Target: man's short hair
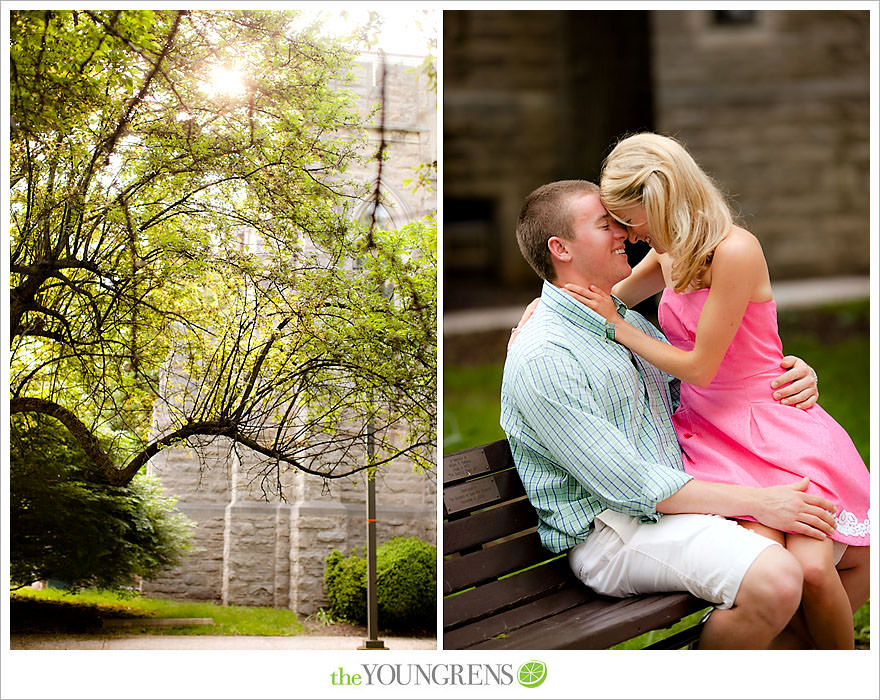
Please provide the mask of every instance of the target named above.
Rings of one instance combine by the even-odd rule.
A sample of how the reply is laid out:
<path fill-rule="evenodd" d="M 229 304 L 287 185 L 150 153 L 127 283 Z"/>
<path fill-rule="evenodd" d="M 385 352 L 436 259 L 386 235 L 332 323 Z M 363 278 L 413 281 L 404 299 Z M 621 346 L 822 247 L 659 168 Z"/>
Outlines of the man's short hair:
<path fill-rule="evenodd" d="M 525 198 L 517 221 L 516 236 L 521 251 L 525 259 L 542 279 L 553 282 L 555 275 L 547 240 L 556 235 L 569 241 L 572 237 L 570 211 L 570 202 L 579 195 L 599 194 L 599 186 L 587 180 L 565 180 L 546 184 L 536 189 Z"/>

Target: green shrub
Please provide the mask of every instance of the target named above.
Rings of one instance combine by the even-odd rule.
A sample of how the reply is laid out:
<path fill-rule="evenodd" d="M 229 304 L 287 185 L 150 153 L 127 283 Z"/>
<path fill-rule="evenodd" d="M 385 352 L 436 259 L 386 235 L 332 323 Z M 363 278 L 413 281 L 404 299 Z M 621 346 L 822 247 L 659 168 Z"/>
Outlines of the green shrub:
<path fill-rule="evenodd" d="M 325 560 L 324 586 L 328 599 L 328 611 L 334 619 L 360 624 L 366 620 L 366 560 L 353 554 L 345 558 L 338 550 L 334 550 Z"/>
<path fill-rule="evenodd" d="M 66 583 L 69 588 L 94 587 L 113 588 L 132 585 L 137 576 L 149 579 L 178 561 L 189 545 L 192 522 L 173 507 L 173 500 L 163 497 L 157 480 L 138 475 L 128 486 L 110 486 L 70 433 L 56 420 L 45 416 L 15 414 L 10 420 L 10 579 L 14 585 L 26 585 L 36 580 L 53 579 Z"/>
<path fill-rule="evenodd" d="M 376 550 L 378 623 L 384 629 L 413 632 L 434 631 L 436 616 L 436 547 L 414 537 L 393 539 L 379 546 Z M 366 559 L 356 554 L 350 554 L 347 558 L 335 549 L 325 560 L 325 589 L 328 600 L 328 611 L 333 618 L 366 625 Z"/>
<path fill-rule="evenodd" d="M 854 614 L 854 630 L 855 634 L 856 648 L 862 648 L 867 649 L 870 645 L 870 601 L 868 601 Z"/>
<path fill-rule="evenodd" d="M 405 538 L 396 538 L 377 548 L 377 591 L 379 623 L 391 629 L 434 630 L 436 619 L 436 547 L 415 537 Z"/>

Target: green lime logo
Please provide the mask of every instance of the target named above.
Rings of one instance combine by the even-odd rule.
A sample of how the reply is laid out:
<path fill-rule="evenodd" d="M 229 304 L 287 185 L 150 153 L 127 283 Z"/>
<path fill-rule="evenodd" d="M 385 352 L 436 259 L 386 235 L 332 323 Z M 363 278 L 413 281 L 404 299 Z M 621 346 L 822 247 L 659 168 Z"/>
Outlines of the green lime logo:
<path fill-rule="evenodd" d="M 540 661 L 528 661 L 521 665 L 518 670 L 517 677 L 518 681 L 523 687 L 530 688 L 534 688 L 539 686 L 545 681 L 547 674 L 546 664 Z"/>

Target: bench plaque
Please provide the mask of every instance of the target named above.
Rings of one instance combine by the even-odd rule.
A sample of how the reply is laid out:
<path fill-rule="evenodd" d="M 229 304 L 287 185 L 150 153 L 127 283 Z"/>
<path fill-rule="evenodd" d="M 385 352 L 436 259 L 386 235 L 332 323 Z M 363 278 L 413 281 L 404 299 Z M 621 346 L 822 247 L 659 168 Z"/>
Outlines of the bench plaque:
<path fill-rule="evenodd" d="M 488 477 L 461 484 L 444 488 L 443 500 L 448 512 L 456 512 L 469 509 L 475 506 L 479 506 L 500 499 L 501 495 L 494 478 Z"/>
<path fill-rule="evenodd" d="M 444 481 L 452 481 L 474 475 L 485 473 L 490 471 L 490 466 L 484 450 L 469 450 L 464 452 L 445 456 L 443 461 L 444 477 Z"/>

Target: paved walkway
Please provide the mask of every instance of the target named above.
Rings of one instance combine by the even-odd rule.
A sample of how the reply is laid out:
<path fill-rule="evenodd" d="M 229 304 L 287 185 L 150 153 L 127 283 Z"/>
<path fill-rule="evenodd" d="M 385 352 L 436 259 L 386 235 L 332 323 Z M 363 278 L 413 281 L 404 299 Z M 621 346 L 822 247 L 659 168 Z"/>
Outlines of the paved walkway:
<path fill-rule="evenodd" d="M 150 635 L 112 636 L 91 635 L 13 634 L 10 638 L 10 650 L 67 649 L 98 650 L 197 650 L 201 651 L 218 650 L 355 650 L 364 643 L 362 637 L 303 635 L 291 637 L 263 636 Z M 436 640 L 428 638 L 379 637 L 389 650 L 436 650 Z"/>
<path fill-rule="evenodd" d="M 776 282 L 773 286 L 774 296 L 779 309 L 809 307 L 822 304 L 868 298 L 870 294 L 869 277 L 834 277 Z M 476 332 L 511 328 L 518 322 L 525 304 L 507 307 L 486 308 L 444 313 L 443 318 L 443 335 L 463 335 Z"/>

